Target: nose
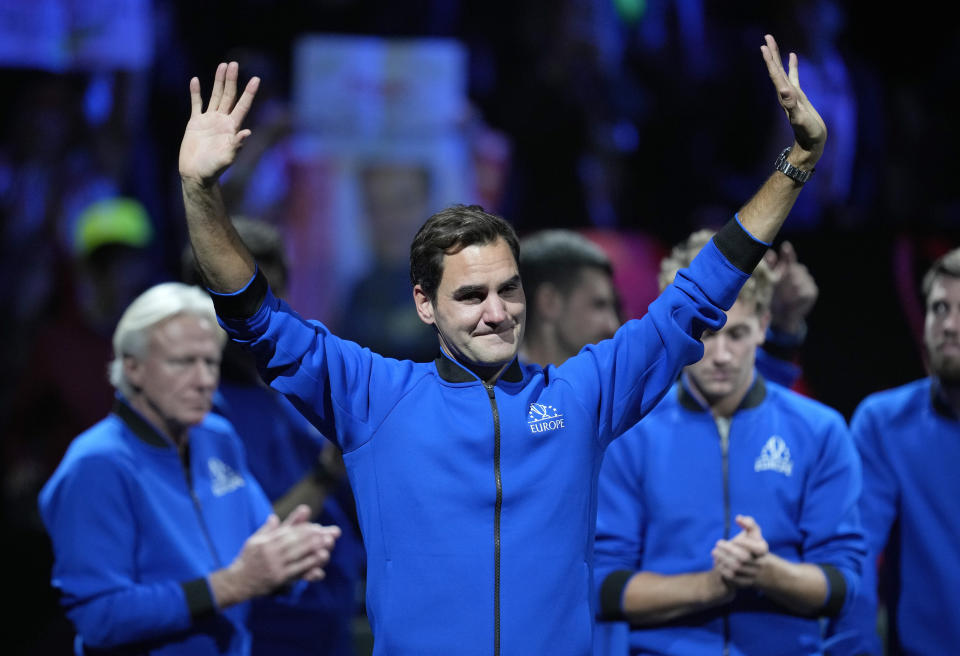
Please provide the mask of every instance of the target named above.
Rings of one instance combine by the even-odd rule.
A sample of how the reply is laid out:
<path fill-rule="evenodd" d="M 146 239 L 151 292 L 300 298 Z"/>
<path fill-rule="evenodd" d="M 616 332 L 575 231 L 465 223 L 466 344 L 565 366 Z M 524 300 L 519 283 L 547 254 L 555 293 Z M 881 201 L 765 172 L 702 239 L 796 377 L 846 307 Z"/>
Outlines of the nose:
<path fill-rule="evenodd" d="M 484 322 L 491 326 L 496 326 L 504 322 L 508 316 L 504 302 L 497 294 L 490 294 L 484 304 L 483 313 L 482 317 Z"/>
<path fill-rule="evenodd" d="M 956 333 L 960 330 L 960 306 L 949 309 L 944 318 L 942 325 L 945 332 Z"/>
<path fill-rule="evenodd" d="M 613 337 L 620 326 L 620 322 L 619 317 L 615 311 L 612 308 L 606 315 L 604 319 L 604 327 L 607 333 L 607 338 Z"/>
<path fill-rule="evenodd" d="M 198 386 L 205 388 L 213 389 L 217 386 L 219 377 L 219 371 L 216 365 L 203 360 L 198 360 L 194 366 L 194 377 Z"/>
<path fill-rule="evenodd" d="M 720 335 L 716 335 L 712 341 L 713 351 L 711 355 L 713 361 L 720 364 L 730 362 L 732 358 L 732 354 L 729 348 L 729 344 L 727 338 L 721 334 Z"/>

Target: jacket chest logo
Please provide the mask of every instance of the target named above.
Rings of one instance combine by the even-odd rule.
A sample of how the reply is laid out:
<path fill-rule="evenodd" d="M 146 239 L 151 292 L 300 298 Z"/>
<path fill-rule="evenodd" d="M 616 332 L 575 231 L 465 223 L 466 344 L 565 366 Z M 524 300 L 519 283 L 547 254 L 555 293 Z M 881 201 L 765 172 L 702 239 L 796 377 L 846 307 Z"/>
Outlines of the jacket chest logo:
<path fill-rule="evenodd" d="M 763 447 L 760 455 L 756 460 L 754 466 L 755 472 L 766 471 L 774 471 L 789 476 L 792 474 L 793 464 L 788 446 L 781 436 L 775 435 L 769 438 Z"/>
<path fill-rule="evenodd" d="M 531 403 L 528 413 L 528 424 L 532 434 L 541 433 L 564 428 L 564 422 L 563 415 L 557 411 L 555 407 L 545 404 Z"/>
<path fill-rule="evenodd" d="M 218 497 L 225 495 L 245 485 L 244 479 L 234 470 L 228 465 L 218 458 L 212 457 L 207 461 L 211 477 L 211 489 L 213 494 Z"/>

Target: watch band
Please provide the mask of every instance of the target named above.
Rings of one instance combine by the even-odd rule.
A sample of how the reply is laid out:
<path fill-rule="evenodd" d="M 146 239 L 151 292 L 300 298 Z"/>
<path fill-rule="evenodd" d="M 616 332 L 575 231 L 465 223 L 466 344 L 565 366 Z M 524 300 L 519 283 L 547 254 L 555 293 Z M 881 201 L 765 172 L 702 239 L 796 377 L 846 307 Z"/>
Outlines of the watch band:
<path fill-rule="evenodd" d="M 798 168 L 787 161 L 787 155 L 792 151 L 792 146 L 787 146 L 780 154 L 775 161 L 774 166 L 775 170 L 779 171 L 799 184 L 803 184 L 808 180 L 816 169 L 806 170 Z"/>

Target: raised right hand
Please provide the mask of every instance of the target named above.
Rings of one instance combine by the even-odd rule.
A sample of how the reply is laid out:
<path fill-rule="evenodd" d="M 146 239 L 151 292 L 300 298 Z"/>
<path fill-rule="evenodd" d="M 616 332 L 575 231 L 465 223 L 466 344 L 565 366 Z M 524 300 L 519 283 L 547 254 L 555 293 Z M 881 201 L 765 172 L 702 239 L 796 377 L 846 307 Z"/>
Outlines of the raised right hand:
<path fill-rule="evenodd" d="M 242 123 L 250 109 L 260 81 L 257 77 L 251 78 L 239 99 L 236 98 L 239 67 L 237 62 L 219 63 L 207 109 L 203 111 L 199 80 L 195 77 L 190 80 L 191 113 L 181 145 L 179 156 L 179 171 L 182 179 L 207 186 L 215 182 L 223 172 L 234 160 L 243 142 L 252 132 L 248 129 L 241 129 Z"/>

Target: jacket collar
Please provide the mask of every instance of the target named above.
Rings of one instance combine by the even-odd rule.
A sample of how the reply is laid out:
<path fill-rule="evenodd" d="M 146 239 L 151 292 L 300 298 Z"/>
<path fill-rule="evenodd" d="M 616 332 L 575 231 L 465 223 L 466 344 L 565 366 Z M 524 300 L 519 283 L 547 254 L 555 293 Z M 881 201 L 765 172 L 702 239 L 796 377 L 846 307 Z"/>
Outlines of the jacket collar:
<path fill-rule="evenodd" d="M 454 383 L 465 383 L 479 380 L 477 374 L 449 357 L 445 353 L 441 352 L 434 361 L 438 372 L 443 380 Z M 523 372 L 516 357 L 498 379 L 507 382 L 514 383 L 523 382 Z"/>
<path fill-rule="evenodd" d="M 754 381 L 747 393 L 741 401 L 736 412 L 756 407 L 762 403 L 766 395 L 765 379 L 756 371 Z M 687 386 L 687 379 L 682 374 L 678 387 L 678 396 L 679 402 L 685 409 L 698 412 L 702 412 L 708 410 L 701 403 L 689 390 Z"/>
<path fill-rule="evenodd" d="M 955 421 L 960 420 L 957 411 L 948 403 L 941 381 L 935 376 L 931 376 L 930 392 L 931 402 L 936 413 L 947 419 Z"/>
<path fill-rule="evenodd" d="M 130 406 L 125 400 L 118 396 L 113 401 L 112 412 L 125 423 L 130 430 L 142 441 L 152 446 L 166 448 L 173 446 L 171 440 L 162 435 L 158 430 Z"/>

